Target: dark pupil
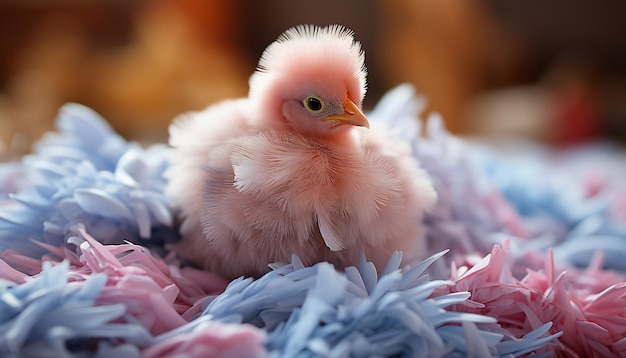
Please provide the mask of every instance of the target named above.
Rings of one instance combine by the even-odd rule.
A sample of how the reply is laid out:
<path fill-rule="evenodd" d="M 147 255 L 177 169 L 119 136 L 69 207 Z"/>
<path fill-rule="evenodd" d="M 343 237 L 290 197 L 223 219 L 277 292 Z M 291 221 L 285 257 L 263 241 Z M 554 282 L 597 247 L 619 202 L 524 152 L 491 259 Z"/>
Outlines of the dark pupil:
<path fill-rule="evenodd" d="M 320 100 L 316 98 L 309 98 L 307 102 L 309 108 L 314 111 L 318 111 L 322 109 L 322 104 Z"/>

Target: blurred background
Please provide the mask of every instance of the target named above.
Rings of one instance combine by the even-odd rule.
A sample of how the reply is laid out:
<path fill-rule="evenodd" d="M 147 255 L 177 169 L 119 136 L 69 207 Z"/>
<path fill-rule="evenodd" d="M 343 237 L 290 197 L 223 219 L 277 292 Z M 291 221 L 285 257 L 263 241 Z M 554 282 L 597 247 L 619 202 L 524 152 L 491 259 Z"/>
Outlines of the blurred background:
<path fill-rule="evenodd" d="M 524 138 L 562 147 L 605 138 L 626 140 L 626 2 L 618 0 L 590 1 L 568 0 L 539 1 L 475 0 L 317 0 L 228 0 L 133 0 L 0 0 L 0 154 L 0 160 L 28 153 L 31 143 L 52 127 L 59 106 L 69 101 L 82 103 L 100 112 L 124 137 L 144 142 L 167 142 L 167 126 L 178 113 L 201 109 L 224 98 L 246 96 L 248 80 L 263 49 L 287 28 L 300 23 L 330 24 L 339 23 L 354 29 L 366 52 L 369 87 L 365 108 L 371 108 L 385 91 L 402 82 L 412 82 L 428 100 L 428 111 L 440 111 L 452 133 L 489 138 Z"/>

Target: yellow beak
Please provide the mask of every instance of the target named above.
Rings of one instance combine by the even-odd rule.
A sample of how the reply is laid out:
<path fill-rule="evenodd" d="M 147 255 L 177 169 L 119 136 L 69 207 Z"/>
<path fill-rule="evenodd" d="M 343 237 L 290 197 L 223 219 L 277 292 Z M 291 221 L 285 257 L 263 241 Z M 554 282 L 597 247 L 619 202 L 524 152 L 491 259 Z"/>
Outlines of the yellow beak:
<path fill-rule="evenodd" d="M 347 124 L 345 125 L 363 126 L 369 129 L 369 123 L 366 117 L 355 103 L 350 99 L 346 99 L 344 106 L 344 112 L 340 114 L 333 115 L 327 116 L 323 120 L 337 121 L 336 125 L 340 125 Z"/>

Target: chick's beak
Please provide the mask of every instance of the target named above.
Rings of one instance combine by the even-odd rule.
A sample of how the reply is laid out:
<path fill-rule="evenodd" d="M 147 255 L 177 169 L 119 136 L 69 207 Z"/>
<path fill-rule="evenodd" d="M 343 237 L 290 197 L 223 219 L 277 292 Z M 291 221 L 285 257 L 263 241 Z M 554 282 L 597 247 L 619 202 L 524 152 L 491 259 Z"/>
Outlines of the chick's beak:
<path fill-rule="evenodd" d="M 340 114 L 333 115 L 323 118 L 326 120 L 337 121 L 337 125 L 341 125 L 346 124 L 346 125 L 363 126 L 369 129 L 369 123 L 366 117 L 360 109 L 358 105 L 348 98 L 344 105 L 344 112 Z"/>

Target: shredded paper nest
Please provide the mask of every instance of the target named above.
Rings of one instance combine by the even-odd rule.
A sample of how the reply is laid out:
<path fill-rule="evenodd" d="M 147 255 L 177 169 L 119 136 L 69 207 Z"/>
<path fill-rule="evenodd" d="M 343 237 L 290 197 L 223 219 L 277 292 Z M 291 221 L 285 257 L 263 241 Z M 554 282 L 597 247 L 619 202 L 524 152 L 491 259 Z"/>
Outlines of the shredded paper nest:
<path fill-rule="evenodd" d="M 290 262 L 272 264 L 272 271 L 259 279 L 241 278 L 230 281 L 185 264 L 170 245 L 179 239 L 172 209 L 164 193 L 168 149 L 164 144 L 145 148 L 122 139 L 97 113 L 74 103 L 61 108 L 55 133 L 47 134 L 21 162 L 0 165 L 0 356 L 193 357 L 221 356 L 320 357 L 408 356 L 415 357 L 559 356 L 590 357 L 626 356 L 626 190 L 622 180 L 624 161 L 610 145 L 599 145 L 560 153 L 534 147 L 508 154 L 461 140 L 447 133 L 437 115 L 427 119 L 422 132 L 418 116 L 424 102 L 406 85 L 390 91 L 369 115 L 374 125 L 386 127 L 412 146 L 414 155 L 432 178 L 439 197 L 438 205 L 424 218 L 431 257 L 412 267 L 400 267 L 402 252 L 394 253 L 385 268 L 377 268 L 364 257 L 360 265 L 339 271 L 325 261 L 306 268 L 295 255 Z"/>

